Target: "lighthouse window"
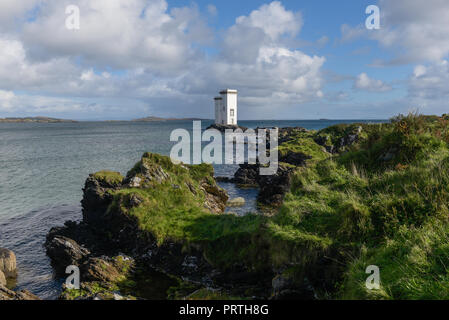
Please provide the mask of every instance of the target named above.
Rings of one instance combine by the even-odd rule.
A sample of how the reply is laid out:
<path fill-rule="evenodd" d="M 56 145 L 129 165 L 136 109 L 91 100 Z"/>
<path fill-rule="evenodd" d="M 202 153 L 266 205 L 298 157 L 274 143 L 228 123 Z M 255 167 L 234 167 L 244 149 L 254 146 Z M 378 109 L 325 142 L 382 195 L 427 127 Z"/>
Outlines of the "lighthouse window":
<path fill-rule="evenodd" d="M 234 116 L 234 109 L 231 109 L 230 112 L 230 116 Z"/>

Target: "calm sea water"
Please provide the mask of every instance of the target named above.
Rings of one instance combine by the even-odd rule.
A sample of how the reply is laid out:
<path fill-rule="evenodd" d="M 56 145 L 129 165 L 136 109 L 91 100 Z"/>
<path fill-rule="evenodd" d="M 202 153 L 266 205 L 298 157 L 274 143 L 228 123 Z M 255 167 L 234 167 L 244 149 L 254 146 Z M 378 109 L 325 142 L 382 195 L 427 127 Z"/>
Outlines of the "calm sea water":
<path fill-rule="evenodd" d="M 17 256 L 19 271 L 17 289 L 26 288 L 44 298 L 51 299 L 57 297 L 60 290 L 61 280 L 53 278 L 52 270 L 43 248 L 46 234 L 51 227 L 61 225 L 67 220 L 78 220 L 82 217 L 79 203 L 82 197 L 82 187 L 88 174 L 105 169 L 118 171 L 124 174 L 138 161 L 143 153 L 147 151 L 168 155 L 173 144 L 170 140 L 171 131 L 178 128 L 192 129 L 192 122 L 188 121 L 142 123 L 134 122 L 92 122 L 47 124 L 27 123 L 0 123 L 0 246 L 13 250 Z M 382 121 L 241 121 L 240 125 L 252 128 L 274 126 L 282 127 L 299 126 L 309 129 L 319 129 L 339 123 L 360 122 L 384 122 Z M 238 213 L 255 211 L 257 190 L 239 190 L 231 184 L 222 184 L 228 191 L 231 197 L 244 196 L 247 200 L 245 207 L 231 210 Z M 236 166 L 216 166 L 216 175 L 229 176 L 236 170 Z M 203 129 L 210 125 L 212 121 L 202 121 Z"/>

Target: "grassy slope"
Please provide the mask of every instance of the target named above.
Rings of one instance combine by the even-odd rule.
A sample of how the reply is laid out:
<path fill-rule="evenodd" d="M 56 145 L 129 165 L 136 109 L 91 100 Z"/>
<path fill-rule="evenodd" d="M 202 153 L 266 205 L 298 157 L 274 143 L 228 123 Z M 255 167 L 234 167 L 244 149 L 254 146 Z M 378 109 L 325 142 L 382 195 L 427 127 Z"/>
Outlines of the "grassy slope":
<path fill-rule="evenodd" d="M 172 241 L 188 245 L 192 243 L 201 245 L 205 251 L 206 256 L 212 263 L 226 267 L 234 262 L 247 257 L 249 248 L 241 244 L 250 243 L 253 236 L 260 228 L 265 219 L 264 217 L 253 215 L 242 217 L 231 215 L 225 215 L 211 214 L 204 206 L 205 197 L 201 190 L 200 181 L 209 180 L 211 184 L 215 184 L 213 177 L 213 167 L 207 164 L 195 165 L 174 165 L 168 157 L 147 153 L 142 158 L 131 171 L 140 172 L 140 166 L 144 165 L 148 168 L 155 168 L 159 166 L 167 173 L 169 178 L 160 183 L 144 185 L 143 188 L 126 188 L 114 192 L 114 201 L 109 210 L 120 210 L 136 218 L 141 229 L 149 232 L 156 238 L 159 245 Z M 136 197 L 142 201 L 140 205 L 132 208 L 127 205 L 132 197 Z M 113 176 L 107 178 L 116 181 L 115 173 L 109 173 Z M 105 170 L 98 174 L 103 178 Z M 196 190 L 192 194 L 191 189 Z"/>
<path fill-rule="evenodd" d="M 349 299 L 382 298 L 396 299 L 445 298 L 448 285 L 447 245 L 449 228 L 447 224 L 449 192 L 449 177 L 448 122 L 444 118 L 411 116 L 397 118 L 389 125 L 364 125 L 364 138 L 346 152 L 332 159 L 327 159 L 298 171 L 292 191 L 288 196 L 282 209 L 272 222 L 277 229 L 288 230 L 292 238 L 297 237 L 299 242 L 304 235 L 318 237 L 317 242 L 328 241 L 335 248 L 344 252 L 342 263 L 345 274 L 343 281 L 336 281 L 333 297 Z M 366 267 L 371 264 L 379 266 L 381 274 L 381 291 L 372 291 L 365 289 Z M 394 156 L 386 162 L 384 155 L 391 152 Z M 332 128 L 325 131 L 338 129 Z"/>
<path fill-rule="evenodd" d="M 341 138 L 358 130 L 359 125 L 340 125 L 316 132 L 298 133 L 294 140 L 280 146 L 280 153 L 301 152 L 312 156 L 306 168 L 297 168 L 291 190 L 278 213 L 272 217 L 215 215 L 204 209 L 202 195 L 189 192 L 185 182 L 190 182 L 197 190 L 199 179 L 212 179 L 212 168 L 206 165 L 185 167 L 173 165 L 168 158 L 149 154 L 142 160 L 161 165 L 171 177 L 157 187 L 131 188 L 116 192 L 114 205 L 138 219 L 141 228 L 152 233 L 162 245 L 166 240 L 202 244 L 207 260 L 221 268 L 226 268 L 236 262 L 244 263 L 251 269 L 291 266 L 298 271 L 320 268 L 323 256 L 339 261 L 339 275 L 324 269 L 325 277 L 331 277 L 332 288 L 316 288 L 324 297 L 358 299 L 382 298 L 401 299 L 428 298 L 443 298 L 447 296 L 447 273 L 449 265 L 447 248 L 449 227 L 447 225 L 449 192 L 449 148 L 449 123 L 446 118 L 413 116 L 395 118 L 391 124 L 362 125 L 359 142 L 335 156 L 330 155 L 313 141 L 318 137 L 328 137 L 328 144 L 338 145 Z M 375 292 L 363 289 L 366 278 L 365 267 L 371 264 L 380 266 L 382 289 Z M 125 204 L 132 194 L 144 201 L 139 207 L 128 209 Z M 133 170 L 137 170 L 142 163 L 138 163 Z"/>

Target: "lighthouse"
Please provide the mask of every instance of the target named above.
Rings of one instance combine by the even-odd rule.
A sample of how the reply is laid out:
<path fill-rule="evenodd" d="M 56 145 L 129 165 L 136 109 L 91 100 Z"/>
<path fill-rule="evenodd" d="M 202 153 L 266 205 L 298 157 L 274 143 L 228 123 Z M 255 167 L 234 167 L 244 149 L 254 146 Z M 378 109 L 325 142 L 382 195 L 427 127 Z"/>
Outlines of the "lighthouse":
<path fill-rule="evenodd" d="M 238 91 L 231 89 L 227 89 L 220 92 L 220 96 L 214 98 L 215 104 L 215 124 L 220 125 L 237 125 L 237 97 Z"/>

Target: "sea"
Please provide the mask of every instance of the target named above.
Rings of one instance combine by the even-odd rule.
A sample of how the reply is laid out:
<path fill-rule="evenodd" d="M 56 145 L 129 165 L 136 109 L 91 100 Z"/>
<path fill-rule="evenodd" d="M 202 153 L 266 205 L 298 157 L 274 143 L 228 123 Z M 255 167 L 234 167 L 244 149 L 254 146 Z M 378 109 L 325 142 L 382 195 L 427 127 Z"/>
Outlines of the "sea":
<path fill-rule="evenodd" d="M 124 175 L 140 158 L 145 151 L 168 155 L 175 142 L 170 141 L 170 133 L 176 129 L 185 129 L 191 132 L 193 127 L 192 121 L 180 121 L 158 122 L 130 122 L 126 121 L 104 122 L 54 123 L 0 123 L 0 246 L 15 251 L 19 274 L 14 289 L 27 289 L 44 299 L 56 299 L 60 293 L 63 280 L 55 277 L 44 248 L 45 237 L 50 228 L 61 225 L 67 220 L 81 220 L 81 191 L 88 174 L 107 169 L 120 172 Z M 295 120 L 265 121 L 240 121 L 239 125 L 250 128 L 263 127 L 302 127 L 315 130 L 342 123 L 367 123 L 386 122 L 386 120 Z M 250 212 L 256 213 L 258 209 L 256 203 L 257 189 L 240 189 L 229 183 L 220 183 L 228 192 L 231 198 L 244 197 L 246 201 L 245 207 L 226 209 L 240 215 Z M 239 166 L 233 165 L 215 165 L 215 176 L 232 176 Z M 209 120 L 202 120 L 203 130 L 213 123 Z"/>

